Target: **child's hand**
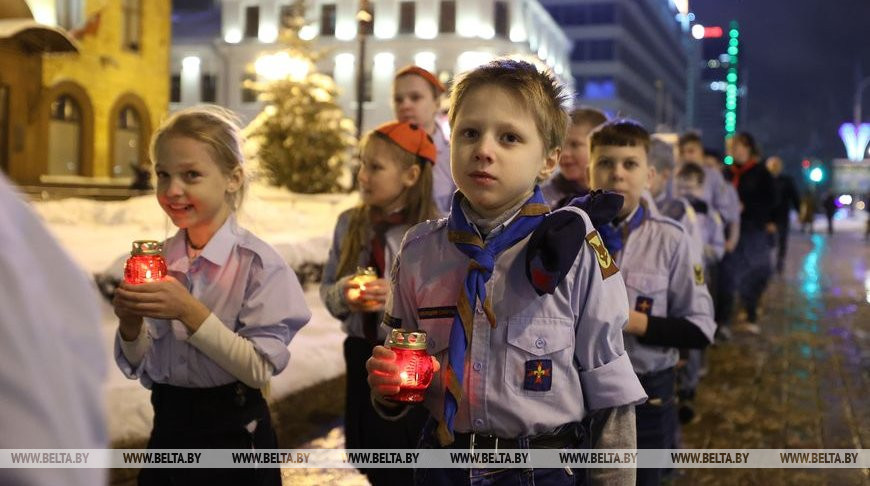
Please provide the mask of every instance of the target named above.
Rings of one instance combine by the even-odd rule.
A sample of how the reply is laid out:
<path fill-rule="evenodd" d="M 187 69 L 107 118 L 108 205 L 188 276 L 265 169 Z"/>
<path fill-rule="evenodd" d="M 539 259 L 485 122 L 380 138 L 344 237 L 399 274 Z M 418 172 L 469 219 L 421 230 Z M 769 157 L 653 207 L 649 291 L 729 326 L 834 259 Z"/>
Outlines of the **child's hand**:
<path fill-rule="evenodd" d="M 115 301 L 123 313 L 140 316 L 162 319 L 176 319 L 182 321 L 191 332 L 195 332 L 210 313 L 209 309 L 192 296 L 183 285 L 171 276 L 167 276 L 162 281 L 144 283 L 135 285 L 122 282 L 116 292 Z"/>
<path fill-rule="evenodd" d="M 376 401 L 393 407 L 395 404 L 386 400 L 385 397 L 398 393 L 401 380 L 399 373 L 399 367 L 395 364 L 396 354 L 391 350 L 383 346 L 377 346 L 373 349 L 372 356 L 366 361 L 366 368 L 368 372 L 368 381 L 372 395 Z"/>
<path fill-rule="evenodd" d="M 648 315 L 644 313 L 633 310 L 630 310 L 628 322 L 624 329 L 624 332 L 638 336 L 643 336 L 646 334 L 648 322 Z"/>
<path fill-rule="evenodd" d="M 362 285 L 349 279 L 344 282 L 344 289 L 343 291 L 347 305 L 354 312 L 378 312 L 383 311 L 389 290 L 389 282 L 385 279 L 381 278 L 366 283 Z"/>

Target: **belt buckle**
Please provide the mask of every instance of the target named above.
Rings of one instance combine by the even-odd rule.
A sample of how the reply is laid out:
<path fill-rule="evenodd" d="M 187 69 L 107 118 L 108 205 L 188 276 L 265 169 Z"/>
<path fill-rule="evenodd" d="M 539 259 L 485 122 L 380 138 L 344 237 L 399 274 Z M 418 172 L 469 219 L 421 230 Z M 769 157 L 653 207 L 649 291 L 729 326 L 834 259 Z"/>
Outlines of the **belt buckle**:
<path fill-rule="evenodd" d="M 476 433 L 472 431 L 469 437 L 469 446 L 470 452 L 474 453 L 475 447 L 476 437 Z M 494 438 L 494 449 L 497 453 L 499 442 L 499 436 L 488 436 Z"/>

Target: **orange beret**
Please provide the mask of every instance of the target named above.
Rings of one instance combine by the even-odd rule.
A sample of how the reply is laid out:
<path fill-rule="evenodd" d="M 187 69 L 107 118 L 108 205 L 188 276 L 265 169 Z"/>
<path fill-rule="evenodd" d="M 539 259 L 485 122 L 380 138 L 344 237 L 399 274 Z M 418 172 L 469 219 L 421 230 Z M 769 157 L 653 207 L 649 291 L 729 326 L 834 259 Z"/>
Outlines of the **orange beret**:
<path fill-rule="evenodd" d="M 419 76 L 423 78 L 435 88 L 437 94 L 443 94 L 446 90 L 443 84 L 438 80 L 436 76 L 427 70 L 415 65 L 408 65 L 397 71 L 395 77 L 396 79 L 402 76 L 411 74 Z"/>
<path fill-rule="evenodd" d="M 404 150 L 434 165 L 436 161 L 437 151 L 432 138 L 421 128 L 418 125 L 405 122 L 393 121 L 381 125 L 374 130 L 397 145 Z"/>

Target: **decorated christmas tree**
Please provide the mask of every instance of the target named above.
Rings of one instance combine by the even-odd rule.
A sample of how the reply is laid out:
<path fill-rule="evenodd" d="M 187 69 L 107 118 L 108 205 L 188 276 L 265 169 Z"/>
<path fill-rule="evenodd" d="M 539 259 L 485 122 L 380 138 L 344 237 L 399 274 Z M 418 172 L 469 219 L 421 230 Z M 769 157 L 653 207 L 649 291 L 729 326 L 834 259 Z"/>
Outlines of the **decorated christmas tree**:
<path fill-rule="evenodd" d="M 285 47 L 281 51 L 260 57 L 254 65 L 260 80 L 246 83 L 246 87 L 258 91 L 260 100 L 265 102 L 264 110 L 246 127 L 246 136 L 257 145 L 256 159 L 259 163 L 259 172 L 271 183 L 299 193 L 315 193 L 338 192 L 342 190 L 341 179 L 346 173 L 356 140 L 354 134 L 354 123 L 346 117 L 337 103 L 337 91 L 333 78 L 317 72 L 316 63 L 322 53 L 314 49 L 310 42 L 299 38 L 299 31 L 304 25 L 305 1 L 297 0 L 282 21 L 284 27 L 279 40 Z"/>

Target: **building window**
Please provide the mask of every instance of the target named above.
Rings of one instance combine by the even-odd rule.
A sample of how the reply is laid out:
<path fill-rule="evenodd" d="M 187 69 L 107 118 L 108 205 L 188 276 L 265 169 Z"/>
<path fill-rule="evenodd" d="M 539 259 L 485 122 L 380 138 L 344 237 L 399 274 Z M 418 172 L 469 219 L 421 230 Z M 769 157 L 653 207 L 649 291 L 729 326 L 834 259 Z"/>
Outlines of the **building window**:
<path fill-rule="evenodd" d="M 79 175 L 81 170 L 82 126 L 82 113 L 79 104 L 71 97 L 67 95 L 61 95 L 50 104 L 48 164 L 47 170 L 48 174 L 57 175 Z"/>
<path fill-rule="evenodd" d="M 170 81 L 170 103 L 177 103 L 181 102 L 181 74 L 172 74 Z"/>
<path fill-rule="evenodd" d="M 402 1 L 400 5 L 399 34 L 412 34 L 415 30 L 415 25 L 416 3 L 413 1 Z"/>
<path fill-rule="evenodd" d="M 439 33 L 455 33 L 456 13 L 456 2 L 452 0 L 440 2 L 439 23 Z"/>
<path fill-rule="evenodd" d="M 494 8 L 494 27 L 495 35 L 501 37 L 508 37 L 509 29 L 509 14 L 507 1 L 495 1 Z"/>
<path fill-rule="evenodd" d="M 210 103 L 215 103 L 217 100 L 217 76 L 213 74 L 203 74 L 201 77 L 200 91 L 201 89 L 200 98 L 201 102 Z"/>
<path fill-rule="evenodd" d="M 244 38 L 255 38 L 258 36 L 259 24 L 259 6 L 250 6 L 245 8 L 245 23 Z"/>
<path fill-rule="evenodd" d="M 253 103 L 257 101 L 258 95 L 257 91 L 251 85 L 256 82 L 257 78 L 256 74 L 250 73 L 246 73 L 242 75 L 241 83 L 242 87 L 241 96 L 241 101 L 244 103 Z"/>
<path fill-rule="evenodd" d="M 590 4 L 588 7 L 588 24 L 610 24 L 615 22 L 615 5 L 612 3 L 601 3 L 599 4 Z"/>
<path fill-rule="evenodd" d="M 133 107 L 127 105 L 120 110 L 116 123 L 114 137 L 114 148 L 112 172 L 112 177 L 129 177 L 133 175 L 134 167 L 139 167 L 141 163 L 141 125 L 139 115 Z"/>
<path fill-rule="evenodd" d="M 140 49 L 141 41 L 141 11 L 142 7 L 141 0 L 123 0 L 122 13 L 122 24 L 123 47 L 128 50 L 137 51 Z"/>
<path fill-rule="evenodd" d="M 586 79 L 583 88 L 583 98 L 588 100 L 601 99 L 612 99 L 616 97 L 616 86 L 613 78 L 608 76 L 601 77 L 590 77 Z"/>
<path fill-rule="evenodd" d="M 67 30 L 72 30 L 83 27 L 84 21 L 84 0 L 55 0 L 55 9 L 57 25 Z"/>
<path fill-rule="evenodd" d="M 333 3 L 329 4 L 323 4 L 321 8 L 320 36 L 335 36 L 336 26 L 336 5 Z"/>
<path fill-rule="evenodd" d="M 590 39 L 575 41 L 573 49 L 571 53 L 571 60 L 576 61 L 607 61 L 614 60 L 616 56 L 615 42 L 611 39 Z"/>

